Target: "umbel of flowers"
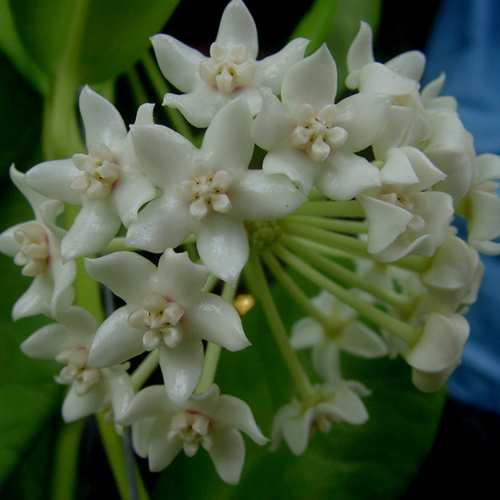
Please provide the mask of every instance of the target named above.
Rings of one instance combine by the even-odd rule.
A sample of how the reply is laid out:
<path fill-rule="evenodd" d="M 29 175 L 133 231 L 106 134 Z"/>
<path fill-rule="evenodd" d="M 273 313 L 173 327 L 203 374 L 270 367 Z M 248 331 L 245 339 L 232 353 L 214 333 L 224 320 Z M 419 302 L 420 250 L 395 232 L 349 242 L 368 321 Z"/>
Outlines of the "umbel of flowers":
<path fill-rule="evenodd" d="M 128 128 L 114 106 L 87 86 L 79 94 L 87 151 L 36 165 L 24 175 L 11 166 L 11 178 L 33 208 L 34 219 L 5 230 L 0 236 L 0 251 L 11 256 L 33 282 L 13 308 L 13 319 L 42 314 L 54 321 L 31 335 L 20 347 L 29 357 L 54 358 L 64 365 L 55 382 L 71 385 L 62 408 L 67 422 L 104 410 L 120 429 L 131 425 L 135 450 L 156 471 L 167 467 L 181 449 L 190 457 L 201 447 L 208 452 L 221 479 L 231 484 L 238 483 L 246 455 L 242 431 L 260 446 L 267 442 L 245 401 L 222 394 L 213 381 L 221 347 L 233 351 L 251 348 L 233 301 L 238 283 L 260 301 L 295 388 L 296 397 L 276 414 L 270 435 L 273 449 L 284 439 L 294 454 L 303 454 L 316 428 L 326 433 L 339 421 L 361 426 L 369 417 L 362 399 L 372 394 L 368 382 L 343 379 L 340 350 L 362 358 L 402 356 L 411 368 L 413 383 L 424 392 L 438 391 L 458 364 L 470 329 L 463 313 L 474 302 L 484 269 L 477 253 L 499 254 L 500 221 L 496 179 L 500 177 L 500 157 L 475 154 L 472 137 L 461 124 L 454 98 L 439 96 L 444 76 L 420 89 L 425 57 L 419 52 L 407 52 L 384 64 L 374 61 L 371 30 L 364 22 L 348 53 L 350 97 L 337 101 L 337 66 L 326 45 L 304 58 L 308 40 L 297 38 L 276 54 L 257 61 L 258 44 L 255 24 L 242 0 L 232 0 L 225 10 L 209 57 L 164 34 L 151 39 L 162 72 L 182 94 L 166 93 L 163 104 L 178 109 L 193 126 L 206 128 L 200 148 L 174 129 L 153 122 L 153 104 L 141 105 L 134 124 Z M 101 323 L 74 301 L 75 259 L 85 257 L 86 272 L 124 302 Z M 278 281 L 305 316 L 287 333 L 267 278 Z M 65 205 L 82 206 L 72 225 L 64 229 L 56 225 Z M 459 239 L 452 224 L 455 212 L 469 220 L 469 242 Z M 315 298 L 308 297 L 294 279 L 298 273 L 322 291 Z M 314 374 L 301 364 L 297 349 L 311 349 Z M 146 387 L 147 378 L 159 366 L 164 383 Z M 261 164 L 252 163 L 255 144 L 266 152 Z M 223 283 L 221 295 L 212 293 L 219 281 Z M 152 261 L 136 251 L 158 254 Z M 138 359 L 138 367 L 132 372 L 129 361 Z"/>

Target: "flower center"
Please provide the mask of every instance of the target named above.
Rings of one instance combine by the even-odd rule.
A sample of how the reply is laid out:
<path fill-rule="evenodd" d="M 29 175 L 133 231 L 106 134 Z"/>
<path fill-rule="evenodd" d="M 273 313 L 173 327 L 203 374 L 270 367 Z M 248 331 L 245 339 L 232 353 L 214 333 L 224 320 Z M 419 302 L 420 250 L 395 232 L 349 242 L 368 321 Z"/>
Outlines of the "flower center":
<path fill-rule="evenodd" d="M 224 47 L 215 41 L 211 46 L 210 51 L 210 59 L 205 60 L 200 63 L 200 76 L 206 83 L 216 86 L 221 93 L 229 93 L 240 87 L 247 85 L 253 79 L 254 73 L 254 68 L 248 57 L 248 51 L 245 45 L 241 44 L 234 47 L 229 55 Z"/>
<path fill-rule="evenodd" d="M 297 125 L 290 135 L 290 142 L 295 148 L 305 150 L 314 161 L 321 162 L 327 158 L 332 150 L 341 147 L 347 139 L 348 134 L 346 130 L 339 126 L 335 126 L 335 122 L 338 114 L 336 105 L 332 104 L 325 106 L 317 113 L 311 105 L 307 104 L 302 104 L 296 108 L 295 116 Z"/>
<path fill-rule="evenodd" d="M 187 456 L 191 457 L 197 452 L 200 442 L 207 451 L 211 449 L 213 442 L 212 431 L 209 418 L 199 413 L 195 413 L 188 411 L 185 411 L 174 414 L 167 436 L 169 441 L 179 438 L 184 442 L 183 447 Z"/>
<path fill-rule="evenodd" d="M 281 238 L 282 231 L 277 221 L 246 221 L 245 225 L 250 245 L 259 252 L 269 251 L 272 246 Z"/>
<path fill-rule="evenodd" d="M 101 373 L 100 369 L 87 367 L 88 351 L 85 347 L 80 346 L 68 349 L 63 351 L 56 356 L 56 361 L 68 365 L 60 371 L 59 375 L 55 377 L 57 382 L 63 384 L 69 384 L 74 383 L 76 392 L 78 396 L 82 396 L 86 394 L 91 390 L 92 386 L 98 382 L 101 378 Z"/>
<path fill-rule="evenodd" d="M 150 351 L 157 347 L 162 339 L 169 348 L 174 348 L 181 342 L 183 335 L 182 327 L 178 324 L 184 313 L 183 308 L 175 302 L 171 302 L 161 295 L 153 291 L 143 300 L 142 307 L 135 310 L 128 316 L 128 322 L 132 327 L 140 329 L 147 328 L 143 336 L 143 345 L 145 350 Z"/>
<path fill-rule="evenodd" d="M 227 193 L 234 180 L 232 173 L 222 170 L 214 172 L 203 160 L 195 160 L 193 171 L 194 177 L 190 180 L 181 181 L 177 186 L 177 190 L 190 204 L 190 212 L 195 220 L 200 221 L 213 211 L 226 214 L 231 210 L 232 206 Z"/>
<path fill-rule="evenodd" d="M 410 213 L 415 215 L 406 228 L 409 230 L 418 232 L 423 230 L 426 224 L 424 218 L 418 214 L 414 214 L 414 211 L 423 210 L 430 202 L 428 194 L 424 192 L 410 193 L 406 193 L 401 190 L 397 191 L 397 187 L 389 186 L 383 193 L 379 195 L 379 199 L 383 201 L 407 210 Z"/>
<path fill-rule="evenodd" d="M 40 225 L 34 222 L 30 222 L 23 225 L 21 228 L 14 232 L 14 239 L 22 246 L 14 258 L 14 263 L 23 267 L 21 273 L 26 276 L 34 277 L 44 272 L 48 265 L 49 257 L 49 247 L 47 235 L 44 228 Z"/>
<path fill-rule="evenodd" d="M 72 158 L 74 164 L 82 173 L 71 183 L 70 188 L 78 194 L 86 195 L 90 198 L 98 200 L 102 200 L 108 197 L 113 187 L 114 183 L 118 180 L 120 173 L 120 167 L 114 161 L 113 155 L 109 147 L 101 143 L 90 145 L 88 155 L 82 154 L 75 154 Z"/>

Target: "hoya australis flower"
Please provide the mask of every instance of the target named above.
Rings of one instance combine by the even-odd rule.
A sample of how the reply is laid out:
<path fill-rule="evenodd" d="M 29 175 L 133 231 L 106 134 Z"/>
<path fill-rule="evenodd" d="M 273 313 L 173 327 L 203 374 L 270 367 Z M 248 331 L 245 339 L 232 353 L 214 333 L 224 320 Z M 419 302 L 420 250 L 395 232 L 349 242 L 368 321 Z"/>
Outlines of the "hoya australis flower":
<path fill-rule="evenodd" d="M 25 182 L 26 176 L 11 166 L 10 175 L 13 182 L 29 202 L 35 215 L 35 220 L 15 225 L 3 232 L 0 236 L 0 252 L 13 257 L 16 264 L 22 267 L 21 274 L 34 278 L 28 290 L 15 302 L 12 312 L 14 320 L 43 313 L 52 316 L 56 314 L 58 310 L 63 310 L 72 303 L 74 296 L 72 285 L 76 275 L 76 266 L 73 260 L 63 264 L 60 254 L 60 243 L 66 232 L 56 226 L 55 222 L 57 217 L 64 209 L 63 204 L 55 200 L 50 200 L 32 190 Z"/>
<path fill-rule="evenodd" d="M 354 153 L 369 147 L 380 135 L 385 127 L 392 98 L 372 93 L 361 93 L 342 100 L 338 104 L 334 103 L 337 87 L 337 75 L 336 64 L 327 48 L 324 44 L 318 51 L 294 65 L 286 74 L 282 86 L 282 102 L 268 90 L 265 94 L 263 105 L 254 122 L 253 133 L 256 144 L 268 152 L 264 159 L 263 170 L 269 174 L 285 174 L 296 184 L 306 197 L 314 185 L 326 196 L 334 200 L 349 200 L 364 189 L 380 185 L 379 170 L 365 159 Z"/>
<path fill-rule="evenodd" d="M 359 86 L 359 71 L 367 65 L 376 62 L 373 53 L 373 34 L 370 26 L 365 22 L 361 21 L 359 30 L 348 51 L 347 58 L 347 63 L 349 74 L 346 81 L 346 85 L 353 90 Z M 412 50 L 399 55 L 384 64 L 396 73 L 418 82 L 422 76 L 425 66 L 425 55 L 421 52 L 416 50 Z"/>
<path fill-rule="evenodd" d="M 26 182 L 35 190 L 45 196 L 82 207 L 72 226 L 62 241 L 61 252 L 64 260 L 70 259 L 95 253 L 103 249 L 117 233 L 122 223 L 127 226 L 134 220 L 140 207 L 156 195 L 156 190 L 152 183 L 148 181 L 137 165 L 132 146 L 126 127 L 119 113 L 112 104 L 86 86 L 80 94 L 80 110 L 84 125 L 88 154 L 76 154 L 70 159 L 47 161 L 32 168 L 26 175 Z M 152 105 L 146 104 L 139 109 L 135 124 L 152 123 Z"/>
<path fill-rule="evenodd" d="M 80 307 L 72 306 L 58 316 L 59 322 L 50 324 L 38 330 L 21 344 L 22 351 L 28 356 L 39 359 L 54 359 L 59 362 L 66 365 L 55 379 L 58 383 L 72 385 L 63 402 L 62 415 L 66 422 L 71 422 L 92 414 L 99 410 L 111 407 L 113 416 L 118 416 L 127 408 L 134 394 L 133 386 L 125 366 L 117 366 L 105 369 L 90 368 L 87 363 L 89 351 L 96 331 L 98 327 L 98 321 L 89 313 Z"/>
<path fill-rule="evenodd" d="M 275 415 L 271 437 L 271 450 L 277 449 L 283 438 L 292 452 L 297 456 L 302 454 L 306 450 L 309 439 L 313 437 L 317 428 L 326 434 L 331 431 L 331 422 L 345 422 L 355 425 L 362 425 L 368 420 L 369 416 L 360 396 L 369 396 L 372 392 L 359 382 L 339 380 L 335 383 L 331 383 L 315 387 L 320 395 L 317 402 L 309 406 L 304 406 L 297 399 L 282 407 Z"/>
<path fill-rule="evenodd" d="M 113 312 L 98 329 L 89 354 L 89 367 L 102 368 L 121 363 L 144 352 L 158 348 L 160 365 L 163 375 L 168 396 L 175 405 L 182 407 L 193 392 L 201 377 L 204 355 L 202 338 L 232 351 L 240 350 L 250 345 L 244 333 L 239 315 L 232 305 L 217 295 L 200 291 L 208 278 L 208 270 L 203 266 L 193 264 L 186 253 L 179 254 L 170 249 L 161 256 L 157 266 L 138 254 L 131 252 L 119 252 L 95 259 L 86 259 L 86 268 L 91 277 L 102 283 L 126 302 L 126 305 Z"/>
<path fill-rule="evenodd" d="M 218 386 L 214 384 L 202 394 L 195 394 L 180 407 L 175 406 L 169 400 L 162 386 L 151 386 L 142 390 L 135 396 L 126 412 L 118 419 L 121 425 L 132 425 L 134 450 L 143 458 L 148 457 L 150 470 L 159 471 L 168 466 L 182 449 L 190 457 L 196 453 L 200 445 L 208 452 L 221 479 L 230 484 L 238 484 L 243 466 L 245 455 L 245 445 L 240 431 L 244 432 L 255 442 L 260 445 L 266 444 L 269 440 L 263 436 L 255 421 L 250 408 L 240 399 L 227 395 L 221 395 Z"/>
<path fill-rule="evenodd" d="M 428 318 L 418 341 L 408 351 L 405 356 L 407 362 L 412 368 L 412 379 L 415 386 L 424 392 L 434 392 L 442 387 L 456 367 L 460 364 L 465 343 L 468 337 L 470 328 L 466 319 L 457 313 L 448 317 L 438 313 L 431 313 Z"/>
<path fill-rule="evenodd" d="M 482 154 L 477 157 L 478 172 L 472 184 L 471 189 L 464 201 L 459 213 L 468 219 L 468 242 L 479 251 L 485 254 L 492 255 L 500 255 L 500 244 L 494 240 L 500 237 L 500 199 L 498 193 L 498 179 L 500 179 L 500 156 L 491 154 Z"/>
<path fill-rule="evenodd" d="M 256 60 L 258 52 L 257 30 L 251 14 L 241 0 L 232 0 L 227 6 L 222 16 L 216 40 L 210 47 L 210 58 L 167 35 L 159 34 L 151 38 L 159 65 L 166 79 L 185 94 L 179 95 L 166 93 L 163 104 L 180 110 L 190 123 L 198 127 L 207 127 L 219 109 L 228 103 L 240 97 L 248 102 L 253 115 L 258 112 L 262 100 L 260 92 L 261 87 L 270 87 L 277 95 L 280 91 L 283 75 L 288 68 L 303 57 L 308 41 L 304 39 L 295 39 L 279 52 L 260 61 Z"/>
<path fill-rule="evenodd" d="M 445 178 L 444 174 L 433 165 L 421 151 L 411 147 L 389 149 L 384 165 L 380 171 L 383 186 L 370 189 L 356 196 L 365 212 L 369 227 L 368 238 L 368 250 L 378 260 L 385 262 L 393 262 L 409 254 L 415 253 L 432 257 L 436 248 L 443 243 L 447 236 L 449 227 L 454 211 L 451 196 L 443 192 L 429 191 L 430 187 Z"/>
<path fill-rule="evenodd" d="M 422 275 L 422 280 L 427 290 L 424 308 L 427 312 L 437 312 L 449 317 L 460 310 L 462 305 L 474 303 L 484 271 L 484 266 L 480 259 L 477 251 L 457 236 L 449 235 L 443 244 L 439 247 L 434 256 L 430 267 Z"/>
<path fill-rule="evenodd" d="M 338 300 L 324 289 L 315 297 L 311 299 L 311 303 L 322 313 L 329 322 L 329 328 L 310 317 L 302 318 L 293 325 L 291 333 L 290 343 L 294 349 L 313 348 L 313 362 L 315 369 L 326 381 L 331 382 L 341 377 L 337 369 L 339 349 L 364 358 L 375 358 L 384 356 L 388 354 L 388 348 L 384 341 L 371 329 L 359 320 L 359 314 L 351 308 Z"/>
<path fill-rule="evenodd" d="M 207 130 L 200 151 L 180 134 L 160 125 L 135 126 L 131 132 L 136 153 L 144 171 L 162 192 L 160 196 L 146 205 L 128 229 L 126 242 L 130 246 L 158 253 L 178 246 L 191 234 L 195 233 L 197 247 L 200 257 L 211 273 L 224 280 L 234 284 L 248 259 L 249 245 L 243 220 L 263 221 L 283 218 L 307 200 L 284 175 L 267 175 L 260 170 L 248 169 L 254 145 L 250 132 L 252 120 L 247 104 L 240 99 L 227 105 L 218 113 Z"/>

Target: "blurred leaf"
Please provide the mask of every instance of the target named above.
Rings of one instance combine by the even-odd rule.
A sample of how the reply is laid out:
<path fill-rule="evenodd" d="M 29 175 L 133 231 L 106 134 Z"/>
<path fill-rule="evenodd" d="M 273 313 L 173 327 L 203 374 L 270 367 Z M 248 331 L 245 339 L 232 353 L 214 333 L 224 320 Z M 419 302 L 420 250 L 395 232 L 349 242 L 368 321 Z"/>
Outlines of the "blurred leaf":
<path fill-rule="evenodd" d="M 14 265 L 11 258 L 0 255 L 0 271 L 2 275 L 2 282 L 0 306 L 0 331 L 2 346 L 0 353 L 0 447 L 0 485 L 2 485 L 12 471 L 24 460 L 28 449 L 43 431 L 48 420 L 60 407 L 62 388 L 54 382 L 53 377 L 58 371 L 56 362 L 30 359 L 20 352 L 19 344 L 37 329 L 48 321 L 40 316 L 19 320 L 16 324 L 12 321 L 11 310 L 14 303 L 29 285 L 31 278 L 22 277 L 18 266 Z M 15 224 L 33 218 L 32 209 L 12 185 L 11 189 L 4 189 L 0 207 L 2 211 L 2 230 Z M 46 460 L 39 457 L 38 460 Z"/>
<path fill-rule="evenodd" d="M 344 82 L 347 75 L 347 52 L 359 29 L 362 20 L 370 24 L 375 33 L 379 23 L 381 7 L 381 0 L 315 0 L 312 6 L 297 26 L 292 34 L 291 38 L 304 37 L 311 40 L 306 53 L 311 54 L 319 48 L 323 43 L 327 44 L 337 64 L 339 93 L 343 92 L 345 88 Z"/>
<path fill-rule="evenodd" d="M 0 0 L 0 47 L 15 64 L 19 72 L 41 93 L 46 93 L 48 89 L 48 82 L 47 77 L 33 62 L 25 51 L 19 38 L 14 23 L 10 7 L 9 0 Z"/>
<path fill-rule="evenodd" d="M 138 59 L 149 46 L 148 37 L 159 31 L 172 14 L 180 0 L 53 0 L 49 2 L 44 0 L 9 0 L 16 29 L 20 40 L 29 56 L 48 76 L 53 77 L 70 64 L 74 72 L 73 76 L 77 84 L 100 82 L 112 78 L 125 71 Z"/>
<path fill-rule="evenodd" d="M 18 167 L 32 159 L 38 147 L 41 127 L 43 105 L 41 96 L 24 80 L 4 54 L 0 52 L 0 100 L 0 118 L 3 124 L 0 130 L 0 176 L 6 176 L 10 164 L 15 162 Z"/>
<path fill-rule="evenodd" d="M 240 484 L 235 487 L 226 485 L 218 477 L 208 455 L 201 449 L 194 458 L 188 458 L 182 452 L 161 475 L 151 499 L 162 500 L 174 491 L 178 500 L 191 498 L 245 500 L 255 499 L 324 500 L 396 500 L 406 491 L 433 443 L 444 402 L 444 391 L 434 394 L 424 394 L 412 387 L 410 369 L 403 360 L 363 360 L 345 355 L 342 364 L 345 378 L 359 380 L 374 392 L 364 400 L 371 418 L 366 425 L 333 424 L 330 434 L 318 433 L 310 442 L 307 451 L 300 457 L 294 457 L 283 442 L 278 450 L 272 453 L 247 439 L 247 456 Z M 266 436 L 270 436 L 272 417 L 280 406 L 288 402 L 292 394 L 288 376 L 263 316 L 262 309 L 257 305 L 244 318 L 245 331 L 253 346 L 236 353 L 223 352 L 216 380 L 222 393 L 234 395 L 243 399 L 251 406 L 257 421 Z M 281 290 L 276 288 L 279 306 L 288 326 L 298 319 L 300 314 Z"/>

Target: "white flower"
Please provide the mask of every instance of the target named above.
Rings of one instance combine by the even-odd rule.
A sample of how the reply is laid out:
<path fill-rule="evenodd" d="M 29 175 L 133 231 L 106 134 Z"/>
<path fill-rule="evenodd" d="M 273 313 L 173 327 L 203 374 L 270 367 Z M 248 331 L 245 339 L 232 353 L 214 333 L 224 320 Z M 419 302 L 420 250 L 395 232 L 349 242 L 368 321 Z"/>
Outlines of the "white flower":
<path fill-rule="evenodd" d="M 106 369 L 100 369 L 89 367 L 87 363 L 89 350 L 98 326 L 97 320 L 85 310 L 76 306 L 72 306 L 59 316 L 59 322 L 47 325 L 38 330 L 21 344 L 22 351 L 28 356 L 39 359 L 53 359 L 66 365 L 55 379 L 58 383 L 72 385 L 65 398 L 62 409 L 63 418 L 68 423 L 92 414 L 102 409 L 111 408 L 114 417 L 120 415 L 128 406 L 133 396 L 134 392 L 130 378 L 126 370 L 126 366 L 117 366 Z"/>
<path fill-rule="evenodd" d="M 428 312 L 436 312 L 448 316 L 456 313 L 463 304 L 471 304 L 475 302 L 480 283 L 484 272 L 484 264 L 480 261 L 478 252 L 459 238 L 450 234 L 443 244 L 437 250 L 430 266 L 422 275 L 422 280 L 427 289 L 424 309 Z"/>
<path fill-rule="evenodd" d="M 500 156 L 491 154 L 481 154 L 477 158 L 478 173 L 474 180 L 470 191 L 465 199 L 465 206 L 463 215 L 468 219 L 468 240 L 471 245 L 479 251 L 485 254 L 492 255 L 496 255 L 500 254 L 500 243 L 492 241 L 500 237 L 500 200 L 497 189 L 499 185 L 497 181 L 500 177 Z"/>
<path fill-rule="evenodd" d="M 277 449 L 283 437 L 291 451 L 297 456 L 302 454 L 306 450 L 309 439 L 313 437 L 317 428 L 326 434 L 331 431 L 331 422 L 345 422 L 355 425 L 362 425 L 368 420 L 369 416 L 360 396 L 367 396 L 372 393 L 361 382 L 340 380 L 336 382 L 316 387 L 320 395 L 317 402 L 309 406 L 303 406 L 299 401 L 295 400 L 281 408 L 275 415 L 271 437 L 271 450 Z"/>
<path fill-rule="evenodd" d="M 442 387 L 456 367 L 460 364 L 464 345 L 468 337 L 470 328 L 466 319 L 458 314 L 454 314 L 449 317 L 436 313 L 431 313 L 428 318 L 418 341 L 408 351 L 405 356 L 407 362 L 412 368 L 412 380 L 416 387 L 425 392 L 434 392 Z"/>
<path fill-rule="evenodd" d="M 158 253 L 178 246 L 191 234 L 195 233 L 197 247 L 200 257 L 211 273 L 234 285 L 249 256 L 249 243 L 243 220 L 264 221 L 282 218 L 293 211 L 304 202 L 305 198 L 284 175 L 267 175 L 260 170 L 248 169 L 254 146 L 250 131 L 252 120 L 247 104 L 240 99 L 227 105 L 218 113 L 206 131 L 201 149 L 195 148 L 189 141 L 173 130 L 157 125 L 134 127 L 131 133 L 136 153 L 144 171 L 162 191 L 161 195 L 150 203 L 140 212 L 137 220 L 130 225 L 127 235 L 127 245 Z"/>
<path fill-rule="evenodd" d="M 278 53 L 256 62 L 258 50 L 257 30 L 251 14 L 241 0 L 232 0 L 227 6 L 222 16 L 217 37 L 210 50 L 210 58 L 167 35 L 159 34 L 151 38 L 161 71 L 167 79 L 185 95 L 166 94 L 163 104 L 180 110 L 190 123 L 198 127 L 207 127 L 219 109 L 233 100 L 242 97 L 247 101 L 253 114 L 258 112 L 262 100 L 260 92 L 261 87 L 270 87 L 278 95 L 284 73 L 290 66 L 303 57 L 308 41 L 304 39 L 295 39 Z"/>
<path fill-rule="evenodd" d="M 230 484 L 238 484 L 243 466 L 245 455 L 245 445 L 240 431 L 244 432 L 259 445 L 263 445 L 268 441 L 257 426 L 251 411 L 247 404 L 235 397 L 220 394 L 218 386 L 214 384 L 203 394 L 194 395 L 180 407 L 174 406 L 167 397 L 163 386 L 151 386 L 139 392 L 135 397 L 127 410 L 118 421 L 123 425 L 132 425 L 134 450 L 143 458 L 148 457 L 150 471 L 159 471 L 168 466 L 183 448 L 187 456 L 194 456 L 200 445 L 208 452 L 221 479 Z"/>
<path fill-rule="evenodd" d="M 446 179 L 438 183 L 433 189 L 449 193 L 456 202 L 464 197 L 470 189 L 473 181 L 477 174 L 476 156 L 472 136 L 464 127 L 456 111 L 449 109 L 432 112 L 431 119 L 432 131 L 423 151 L 434 165 L 447 175 Z"/>
<path fill-rule="evenodd" d="M 334 104 L 337 87 L 337 72 L 335 62 L 324 44 L 318 51 L 294 65 L 286 74 L 282 86 L 282 102 L 269 91 L 265 92 L 263 105 L 254 122 L 253 133 L 256 144 L 269 152 L 264 158 L 263 169 L 268 174 L 285 174 L 296 184 L 306 197 L 314 185 L 326 196 L 335 200 L 349 200 L 366 188 L 380 185 L 379 170 L 365 159 L 355 154 L 371 145 L 380 135 L 385 127 L 392 98 L 372 93 L 360 93 Z"/>
<path fill-rule="evenodd" d="M 63 210 L 63 204 L 57 201 L 48 199 L 32 190 L 25 182 L 26 176 L 11 166 L 10 173 L 13 182 L 29 202 L 35 215 L 35 220 L 15 225 L 3 232 L 0 236 L 0 251 L 14 258 L 15 263 L 23 267 L 21 273 L 26 276 L 33 277 L 33 281 L 28 289 L 15 303 L 12 313 L 14 320 L 43 313 L 52 316 L 72 303 L 74 296 L 72 285 L 76 275 L 76 267 L 73 261 L 63 264 L 60 254 L 60 243 L 66 232 L 56 226 L 55 222 L 57 217 Z"/>
<path fill-rule="evenodd" d="M 427 190 L 437 182 L 445 178 L 444 174 L 433 165 L 422 152 L 413 147 L 390 148 L 380 173 L 383 186 L 370 189 L 358 195 L 357 199 L 363 207 L 369 225 L 368 242 L 368 251 L 378 260 L 385 262 L 393 262 L 409 254 L 415 253 L 432 257 L 436 248 L 443 243 L 448 234 L 448 230 L 454 211 L 451 196 L 445 193 Z"/>
<path fill-rule="evenodd" d="M 362 68 L 369 64 L 375 63 L 375 59 L 373 53 L 373 36 L 371 28 L 366 22 L 361 21 L 358 33 L 348 50 L 347 63 L 349 74 L 346 80 L 347 86 L 352 89 L 358 88 L 359 83 L 359 73 Z M 425 55 L 421 52 L 416 50 L 412 50 L 399 55 L 384 64 L 395 73 L 418 82 L 422 76 L 425 66 Z"/>
<path fill-rule="evenodd" d="M 359 314 L 354 310 L 338 300 L 324 289 L 315 297 L 311 299 L 311 303 L 329 320 L 331 327 L 327 328 L 311 317 L 302 318 L 292 326 L 290 342 L 293 348 L 297 350 L 313 347 L 313 362 L 315 369 L 328 383 L 340 379 L 340 373 L 338 359 L 338 349 L 365 358 L 374 358 L 384 356 L 389 353 L 387 346 L 380 336 L 359 320 Z"/>
<path fill-rule="evenodd" d="M 64 260 L 92 254 L 102 250 L 118 232 L 122 223 L 127 226 L 136 218 L 139 207 L 156 196 L 156 190 L 152 183 L 148 181 L 137 165 L 129 135 L 120 114 L 112 104 L 86 86 L 80 94 L 80 110 L 84 124 L 88 155 L 76 154 L 70 159 L 48 161 L 31 168 L 26 175 L 27 184 L 42 195 L 75 205 L 83 205 L 72 226 L 62 241 L 61 252 Z M 145 104 L 139 109 L 135 124 L 152 123 L 152 113 L 153 105 Z"/>
<path fill-rule="evenodd" d="M 160 363 L 168 395 L 175 405 L 182 407 L 193 392 L 201 376 L 204 356 L 202 339 L 218 344 L 231 351 L 240 350 L 250 345 L 243 331 L 240 318 L 234 307 L 219 296 L 200 291 L 209 276 L 206 268 L 192 263 L 186 253 L 179 254 L 170 249 L 161 256 L 157 266 L 138 254 L 130 252 L 119 252 L 95 259 L 86 259 L 86 268 L 91 277 L 102 283 L 125 301 L 126 305 L 113 312 L 98 329 L 89 356 L 89 366 L 99 368 L 111 366 L 125 361 L 144 352 L 158 348 Z"/>

